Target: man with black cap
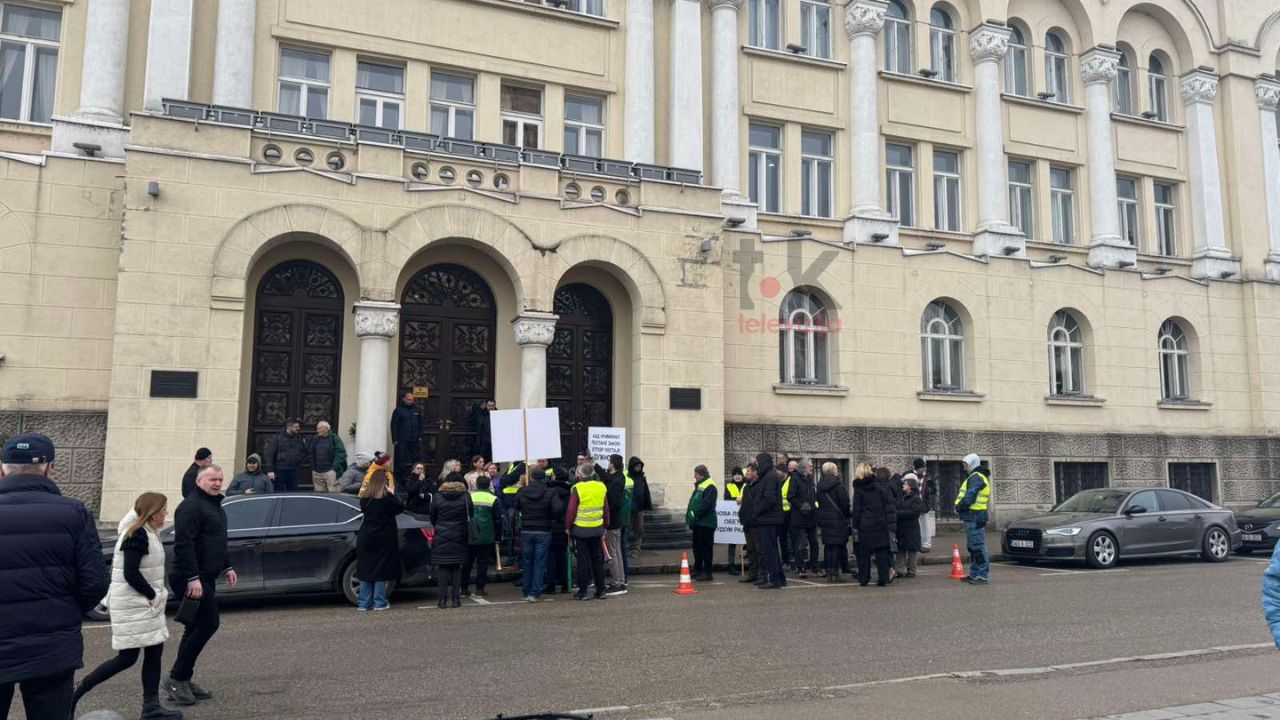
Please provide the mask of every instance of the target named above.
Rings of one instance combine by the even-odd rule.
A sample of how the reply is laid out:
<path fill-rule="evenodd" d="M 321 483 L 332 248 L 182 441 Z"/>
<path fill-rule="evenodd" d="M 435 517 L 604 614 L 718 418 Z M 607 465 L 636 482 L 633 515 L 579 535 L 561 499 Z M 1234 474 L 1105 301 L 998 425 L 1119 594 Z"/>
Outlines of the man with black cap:
<path fill-rule="evenodd" d="M 194 456 L 194 460 L 183 476 L 181 487 L 182 497 L 186 497 L 196 488 L 196 478 L 199 472 L 205 467 L 209 466 L 213 461 L 211 449 L 204 447 L 200 447 L 196 452 Z"/>
<path fill-rule="evenodd" d="M 64 497 L 50 479 L 55 452 L 50 438 L 30 432 L 10 439 L 0 450 L 0 556 L 4 556 L 4 582 L 0 582 L 0 717 L 7 717 L 15 691 L 20 688 L 28 720 L 65 720 L 71 715 L 74 671 L 83 666 L 82 616 L 106 595 L 110 583 L 94 518 L 81 501 Z"/>

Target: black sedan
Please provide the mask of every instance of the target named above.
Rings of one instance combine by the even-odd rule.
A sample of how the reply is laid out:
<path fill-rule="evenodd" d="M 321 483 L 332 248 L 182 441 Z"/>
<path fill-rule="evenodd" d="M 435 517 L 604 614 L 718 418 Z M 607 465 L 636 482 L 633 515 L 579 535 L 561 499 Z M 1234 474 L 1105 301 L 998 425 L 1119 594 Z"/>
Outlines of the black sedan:
<path fill-rule="evenodd" d="M 1280 538 L 1280 492 L 1259 503 L 1256 507 L 1236 512 L 1236 519 L 1241 529 L 1243 542 L 1238 552 L 1242 554 L 1248 554 L 1254 551 L 1264 551 L 1271 552 Z"/>
<path fill-rule="evenodd" d="M 1040 560 L 1082 560 L 1095 569 L 1112 567 L 1121 557 L 1128 558 L 1197 555 L 1210 562 L 1220 562 L 1228 558 L 1232 549 L 1241 545 L 1241 535 L 1232 512 L 1185 492 L 1161 488 L 1104 488 L 1081 491 L 1047 513 L 1014 522 L 1004 532 L 1002 544 L 1005 556 L 1020 562 Z"/>
<path fill-rule="evenodd" d="M 357 582 L 354 578 L 356 538 L 362 519 L 358 499 L 352 495 L 298 493 L 239 495 L 222 502 L 228 518 L 229 561 L 239 574 L 236 588 L 226 588 L 225 577 L 219 582 L 218 596 L 242 596 L 321 592 L 342 592 L 350 603 L 357 604 Z M 401 533 L 401 555 L 406 572 L 400 587 L 426 585 L 431 579 L 431 541 L 434 529 L 424 517 L 404 512 L 396 520 Z M 166 550 L 167 565 L 173 561 L 173 528 L 170 524 L 159 533 Z M 114 553 L 114 540 L 104 541 L 103 553 L 110 564 Z M 105 620 L 105 607 L 100 605 L 90 616 Z"/>

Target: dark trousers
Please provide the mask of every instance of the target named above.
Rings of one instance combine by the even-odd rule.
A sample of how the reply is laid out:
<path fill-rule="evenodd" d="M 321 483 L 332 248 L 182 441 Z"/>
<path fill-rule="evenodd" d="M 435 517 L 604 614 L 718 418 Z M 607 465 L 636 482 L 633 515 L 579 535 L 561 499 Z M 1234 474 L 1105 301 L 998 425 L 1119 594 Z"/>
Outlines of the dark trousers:
<path fill-rule="evenodd" d="M 26 714 L 27 720 L 67 720 L 71 715 L 73 692 L 74 670 L 68 670 L 52 675 L 18 681 L 14 683 L 0 683 L 0 717 L 8 717 L 10 708 L 15 691 L 15 687 L 20 689 Z"/>
<path fill-rule="evenodd" d="M 137 661 L 139 654 L 143 655 L 141 674 L 143 697 L 150 699 L 158 698 L 158 693 L 164 644 L 160 643 L 142 649 L 134 648 L 120 650 L 116 656 L 103 662 L 83 679 L 75 690 L 75 696 L 77 701 L 97 686 L 133 666 Z"/>
<path fill-rule="evenodd" d="M 762 548 L 763 560 L 761 568 L 767 575 L 759 576 L 762 582 L 766 577 L 771 584 L 780 585 L 786 585 L 786 579 L 783 569 L 779 544 L 779 526 L 773 525 L 763 525 L 756 528 Z"/>
<path fill-rule="evenodd" d="M 788 511 L 784 516 L 783 524 L 777 528 L 778 543 L 780 547 L 780 554 L 781 562 L 785 565 L 790 565 L 793 560 L 793 549 L 790 537 L 791 515 Z"/>
<path fill-rule="evenodd" d="M 840 568 L 843 573 L 852 575 L 853 571 L 850 562 L 850 557 L 848 543 L 847 542 L 839 546 L 840 560 Z"/>
<path fill-rule="evenodd" d="M 420 461 L 420 441 L 411 441 L 395 442 L 393 448 L 393 474 L 398 478 L 406 478 L 409 474 L 413 465 Z"/>
<path fill-rule="evenodd" d="M 477 589 L 481 591 L 485 590 L 488 567 L 495 562 L 495 549 L 493 544 L 485 544 L 469 546 L 467 559 L 464 568 L 462 578 L 462 587 L 464 591 L 469 589 L 472 579 L 473 567 L 474 569 L 474 583 Z"/>
<path fill-rule="evenodd" d="M 887 584 L 890 580 L 891 558 L 890 547 L 871 549 L 860 543 L 856 547 L 857 559 L 857 575 L 859 584 L 866 585 L 870 581 L 871 573 L 871 560 L 874 555 L 877 572 L 877 582 L 881 585 Z"/>
<path fill-rule="evenodd" d="M 758 528 L 754 527 L 745 527 L 744 532 L 747 542 L 746 546 L 747 572 L 748 577 L 757 578 L 763 576 L 762 562 L 763 564 L 763 548 L 761 544 Z"/>
<path fill-rule="evenodd" d="M 437 580 L 439 592 L 446 597 L 459 597 L 461 593 L 462 577 L 462 564 L 452 563 L 454 564 L 445 564 L 437 566 Z"/>
<path fill-rule="evenodd" d="M 278 469 L 274 471 L 275 475 L 275 479 L 273 485 L 276 492 L 296 492 L 298 489 L 298 469 Z"/>
<path fill-rule="evenodd" d="M 711 576 L 713 565 L 714 542 L 715 528 L 696 527 L 692 528 L 693 573 L 696 576 Z"/>
<path fill-rule="evenodd" d="M 845 546 L 833 544 L 824 544 L 824 564 L 827 575 L 830 576 L 839 574 L 841 567 L 842 550 L 845 550 Z"/>
<path fill-rule="evenodd" d="M 604 550 L 601 537 L 580 538 L 575 536 L 574 540 L 576 551 L 578 591 L 584 595 L 590 582 L 594 581 L 597 596 L 602 596 L 605 592 Z"/>
<path fill-rule="evenodd" d="M 568 592 L 570 585 L 570 580 L 568 576 L 568 539 L 563 529 L 553 529 L 551 533 L 551 545 L 548 557 L 545 583 L 549 591 L 558 587 L 564 592 Z"/>
<path fill-rule="evenodd" d="M 203 595 L 192 624 L 186 628 L 180 642 L 175 660 L 170 672 L 170 677 L 176 681 L 188 681 L 192 678 L 196 662 L 204 647 L 219 629 L 220 619 L 216 598 L 216 576 L 202 576 L 200 580 L 203 588 Z M 184 595 L 186 591 L 186 583 L 179 578 L 173 578 L 170 584 L 175 593 Z"/>
<path fill-rule="evenodd" d="M 796 571 L 816 571 L 818 563 L 818 550 L 817 531 L 816 527 L 806 528 L 792 527 L 789 531 L 790 540 L 793 553 L 794 563 Z"/>

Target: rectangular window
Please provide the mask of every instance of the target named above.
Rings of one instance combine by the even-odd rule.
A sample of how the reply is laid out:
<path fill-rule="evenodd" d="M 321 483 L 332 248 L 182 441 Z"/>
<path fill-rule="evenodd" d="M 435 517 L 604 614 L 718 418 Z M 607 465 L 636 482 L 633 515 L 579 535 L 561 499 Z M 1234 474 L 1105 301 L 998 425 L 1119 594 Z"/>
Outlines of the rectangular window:
<path fill-rule="evenodd" d="M 1071 169 L 1053 167 L 1050 171 L 1052 219 L 1053 223 L 1053 241 L 1060 244 L 1074 244 L 1075 239 L 1074 230 L 1074 199 L 1073 176 Z"/>
<path fill-rule="evenodd" d="M 1108 462 L 1054 462 L 1055 488 L 1055 505 L 1063 502 L 1079 492 L 1086 490 L 1099 489 L 1108 487 Z"/>
<path fill-rule="evenodd" d="M 781 211 L 781 129 L 776 126 L 754 123 L 749 125 L 749 192 L 751 201 L 755 202 L 761 212 L 777 213 Z"/>
<path fill-rule="evenodd" d="M 807 216 L 824 217 L 832 217 L 833 142 L 831 133 L 811 131 L 802 131 L 802 165 L 801 169 L 802 187 L 802 214 Z"/>
<path fill-rule="evenodd" d="M 1169 119 L 1168 96 L 1168 79 L 1163 75 L 1152 73 L 1149 77 L 1151 111 L 1154 115 L 1153 119 L 1166 123 Z"/>
<path fill-rule="evenodd" d="M 50 123 L 52 118 L 57 71 L 61 25 L 61 12 L 18 5 L 5 4 L 0 21 L 0 118 L 38 123 Z"/>
<path fill-rule="evenodd" d="M 1117 192 L 1121 237 L 1132 246 L 1138 247 L 1140 240 L 1139 209 L 1137 183 L 1136 179 L 1122 177 L 1117 179 Z"/>
<path fill-rule="evenodd" d="M 914 70 L 911 66 L 911 23 L 904 18 L 895 17 L 891 14 L 886 18 L 884 30 L 885 71 L 903 74 L 913 74 Z"/>
<path fill-rule="evenodd" d="M 951 30 L 932 26 L 930 30 L 930 51 L 931 69 L 937 73 L 937 79 L 949 82 L 956 82 L 955 43 L 955 33 Z"/>
<path fill-rule="evenodd" d="M 1216 464 L 1211 462 L 1170 462 L 1168 465 L 1169 487 L 1190 493 L 1209 502 L 1215 502 L 1216 470 Z"/>
<path fill-rule="evenodd" d="M 958 153 L 943 151 L 935 151 L 933 160 L 934 178 L 934 191 L 935 229 L 957 232 L 961 230 L 961 183 Z"/>
<path fill-rule="evenodd" d="M 300 115 L 315 119 L 327 119 L 330 78 L 330 57 L 328 53 L 282 48 L 280 56 L 278 111 L 285 114 Z"/>
<path fill-rule="evenodd" d="M 1008 166 L 1008 184 L 1010 223 L 1029 238 L 1032 234 L 1034 227 L 1034 199 L 1033 166 L 1030 162 L 1011 161 Z"/>
<path fill-rule="evenodd" d="M 913 149 L 910 145 L 886 144 L 886 167 L 887 209 L 904 226 L 915 226 L 914 205 L 914 168 Z"/>
<path fill-rule="evenodd" d="M 603 156 L 603 138 L 604 130 L 603 99 L 566 94 L 565 103 L 564 152 L 572 154 L 599 157 Z"/>
<path fill-rule="evenodd" d="M 571 11 L 593 16 L 600 17 L 604 17 L 604 0 L 567 0 L 566 9 Z"/>
<path fill-rule="evenodd" d="M 777 50 L 781 49 L 781 0 L 749 0 L 748 10 L 749 40 L 750 45 L 761 48 Z"/>
<path fill-rule="evenodd" d="M 1046 67 L 1046 90 L 1053 95 L 1048 98 L 1050 101 L 1067 105 L 1070 101 L 1070 78 L 1068 68 L 1068 57 L 1064 54 L 1046 51 L 1045 63 Z"/>
<path fill-rule="evenodd" d="M 401 130 L 401 121 L 404 98 L 404 68 L 400 67 L 361 61 L 357 64 L 356 94 L 358 124 L 394 130 Z"/>
<path fill-rule="evenodd" d="M 830 25 L 831 9 L 829 0 L 801 0 L 801 37 L 802 43 L 806 49 L 805 54 L 811 57 L 827 59 L 831 58 L 831 32 Z"/>
<path fill-rule="evenodd" d="M 1027 48 L 1023 45 L 1010 43 L 1005 60 L 1005 78 L 1006 92 L 1010 94 L 1025 97 L 1029 95 L 1029 88 L 1027 71 L 1028 65 L 1028 55 Z"/>
<path fill-rule="evenodd" d="M 470 140 L 474 139 L 475 93 L 475 81 L 473 77 L 433 71 L 431 78 L 430 95 L 430 132 L 438 136 Z"/>
<path fill-rule="evenodd" d="M 1176 199 L 1176 189 L 1173 185 L 1157 182 L 1154 186 L 1154 195 L 1156 215 L 1156 230 L 1159 254 L 1170 257 L 1178 257 Z"/>
<path fill-rule="evenodd" d="M 503 84 L 501 88 L 501 115 L 503 130 L 503 144 L 533 149 L 539 149 L 542 125 L 542 89 L 523 86 Z"/>
<path fill-rule="evenodd" d="M 1114 99 L 1116 112 L 1120 114 L 1133 115 L 1133 103 L 1131 71 L 1127 64 L 1122 61 L 1117 70 L 1117 74 L 1114 84 Z"/>

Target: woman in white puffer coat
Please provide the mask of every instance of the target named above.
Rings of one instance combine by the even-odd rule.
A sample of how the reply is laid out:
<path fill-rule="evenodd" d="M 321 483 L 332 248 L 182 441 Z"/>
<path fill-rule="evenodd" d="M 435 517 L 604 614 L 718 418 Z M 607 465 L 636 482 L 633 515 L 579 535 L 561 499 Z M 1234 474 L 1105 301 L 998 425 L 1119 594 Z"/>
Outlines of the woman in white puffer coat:
<path fill-rule="evenodd" d="M 131 667 L 137 662 L 139 654 L 143 654 L 142 677 L 143 701 L 141 720 L 182 720 L 182 714 L 160 706 L 158 691 L 164 643 L 169 637 L 165 613 L 168 591 L 165 582 L 165 551 L 158 535 L 167 518 L 167 498 L 163 494 L 147 492 L 138 497 L 131 512 L 121 520 L 112 566 L 112 578 L 106 602 L 110 613 L 112 629 L 112 647 L 119 653 L 88 674 L 75 689 L 75 703 L 96 686 Z"/>

